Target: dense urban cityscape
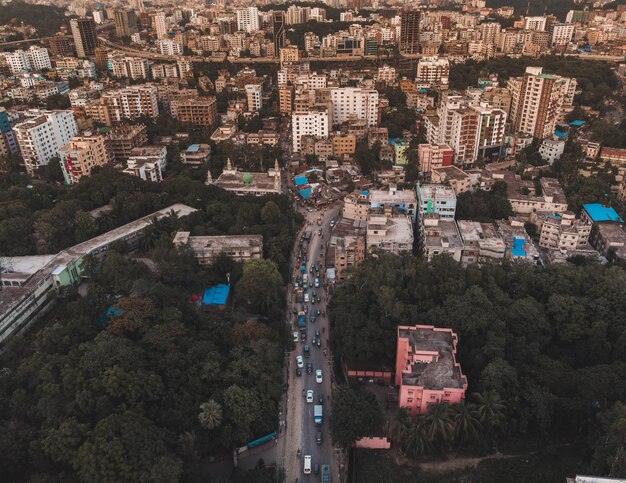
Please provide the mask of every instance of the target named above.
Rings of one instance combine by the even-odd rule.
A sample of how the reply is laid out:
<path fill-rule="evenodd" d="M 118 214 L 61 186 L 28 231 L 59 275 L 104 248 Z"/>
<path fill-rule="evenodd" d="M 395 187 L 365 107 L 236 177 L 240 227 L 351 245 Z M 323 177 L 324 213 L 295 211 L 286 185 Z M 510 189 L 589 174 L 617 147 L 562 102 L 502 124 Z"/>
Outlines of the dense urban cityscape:
<path fill-rule="evenodd" d="M 100 482 L 367 483 L 626 482 L 626 0 L 347 0 L 299 1 L 195 0 L 0 0 L 0 473 L 4 482 Z"/>

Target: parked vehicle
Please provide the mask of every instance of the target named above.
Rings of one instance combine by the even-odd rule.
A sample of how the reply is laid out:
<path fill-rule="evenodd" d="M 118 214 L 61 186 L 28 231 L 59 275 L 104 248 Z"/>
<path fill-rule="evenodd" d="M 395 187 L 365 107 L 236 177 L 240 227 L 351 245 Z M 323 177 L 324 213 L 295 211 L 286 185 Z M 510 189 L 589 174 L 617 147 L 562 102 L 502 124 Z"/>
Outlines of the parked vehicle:
<path fill-rule="evenodd" d="M 313 368 L 312 363 L 308 362 L 307 365 L 306 370 L 307 368 L 307 374 L 309 374 L 309 375 L 313 373 Z M 300 355 L 299 357 L 301 357 Z"/>
<path fill-rule="evenodd" d="M 299 340 L 299 333 L 296 331 L 294 331 L 293 334 L 293 338 L 295 343 L 297 343 Z"/>

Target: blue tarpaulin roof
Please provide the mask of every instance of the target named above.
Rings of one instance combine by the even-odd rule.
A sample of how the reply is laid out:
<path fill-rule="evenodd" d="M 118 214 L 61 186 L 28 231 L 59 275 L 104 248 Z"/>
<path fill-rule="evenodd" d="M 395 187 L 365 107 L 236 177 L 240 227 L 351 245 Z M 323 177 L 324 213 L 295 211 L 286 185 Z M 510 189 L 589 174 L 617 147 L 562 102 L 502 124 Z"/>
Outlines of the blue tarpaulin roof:
<path fill-rule="evenodd" d="M 186 151 L 190 153 L 198 152 L 200 149 L 200 145 L 198 144 L 193 144 L 189 146 Z"/>
<path fill-rule="evenodd" d="M 298 176 L 294 178 L 294 181 L 297 186 L 305 185 L 308 184 L 308 179 L 304 176 Z"/>
<path fill-rule="evenodd" d="M 590 203 L 588 204 L 583 204 L 583 208 L 589 216 L 593 222 L 611 221 L 615 221 L 621 223 L 625 222 L 622 219 L 613 208 L 605 206 L 599 203 Z"/>
<path fill-rule="evenodd" d="M 307 188 L 299 190 L 299 194 L 305 199 L 309 199 L 310 198 L 312 193 L 312 189 L 310 188 Z"/>
<path fill-rule="evenodd" d="M 523 238 L 518 237 L 514 237 L 513 243 L 513 247 L 511 252 L 513 256 L 518 257 L 525 257 L 526 253 L 523 247 L 524 247 L 525 243 L 525 239 Z"/>
<path fill-rule="evenodd" d="M 225 305 L 227 301 L 229 295 L 230 289 L 230 285 L 226 284 L 219 284 L 215 286 L 207 289 L 204 292 L 202 301 L 204 305 Z"/>
<path fill-rule="evenodd" d="M 555 130 L 554 134 L 559 138 L 565 138 L 567 137 L 567 133 L 562 131 L 556 130 Z"/>
<path fill-rule="evenodd" d="M 569 125 L 573 127 L 579 127 L 585 124 L 586 122 L 582 120 L 575 120 L 569 123 Z"/>

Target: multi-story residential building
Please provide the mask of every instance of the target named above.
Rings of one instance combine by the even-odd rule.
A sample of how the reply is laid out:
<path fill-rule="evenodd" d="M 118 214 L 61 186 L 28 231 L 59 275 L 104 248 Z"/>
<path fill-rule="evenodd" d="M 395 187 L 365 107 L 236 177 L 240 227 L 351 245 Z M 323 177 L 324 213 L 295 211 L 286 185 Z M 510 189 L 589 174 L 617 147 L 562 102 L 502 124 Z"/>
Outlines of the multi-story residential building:
<path fill-rule="evenodd" d="M 153 18 L 157 39 L 163 39 L 167 38 L 168 26 L 167 28 L 166 16 L 163 10 L 155 13 Z"/>
<path fill-rule="evenodd" d="M 511 119 L 514 131 L 519 131 L 542 139 L 552 136 L 557 124 L 565 114 L 567 109 L 571 108 L 576 87 L 576 79 L 543 73 L 542 67 L 527 67 L 523 77 L 508 79 L 507 86 L 512 93 Z"/>
<path fill-rule="evenodd" d="M 133 149 L 143 146 L 147 143 L 147 127 L 143 124 L 121 124 L 111 128 L 108 132 L 106 143 L 110 153 L 114 160 L 118 162 L 125 161 L 131 156 Z"/>
<path fill-rule="evenodd" d="M 31 46 L 27 51 L 19 50 L 9 53 L 0 54 L 6 61 L 12 73 L 15 74 L 32 71 L 36 71 L 44 69 L 51 69 L 52 67 L 47 49 L 36 46 Z"/>
<path fill-rule="evenodd" d="M 71 56 L 75 54 L 75 49 L 73 39 L 69 37 L 64 34 L 57 34 L 52 37 L 48 39 L 48 45 L 49 51 L 52 56 L 61 56 L 59 57 Z"/>
<path fill-rule="evenodd" d="M 367 221 L 370 209 L 369 192 L 365 191 L 357 193 L 351 193 L 344 198 L 343 211 L 342 218 L 350 220 Z"/>
<path fill-rule="evenodd" d="M 432 183 L 447 184 L 452 188 L 457 196 L 462 193 L 470 191 L 473 188 L 475 181 L 471 175 L 456 166 L 434 167 L 430 172 L 430 180 Z"/>
<path fill-rule="evenodd" d="M 385 214 L 377 214 L 369 213 L 367 221 L 366 243 L 368 252 L 379 251 L 398 255 L 404 253 L 411 254 L 413 250 L 414 238 L 414 232 L 413 225 L 409 216 L 405 215 L 394 215 L 391 208 L 385 210 Z"/>
<path fill-rule="evenodd" d="M 421 184 L 417 183 L 416 191 L 419 214 L 420 216 L 428 214 L 438 215 L 442 219 L 454 220 L 456 211 L 456 195 L 452 187 L 443 185 L 433 184 Z"/>
<path fill-rule="evenodd" d="M 410 54 L 419 54 L 419 34 L 420 12 L 417 10 L 406 10 L 401 13 L 400 34 L 399 48 L 400 52 Z"/>
<path fill-rule="evenodd" d="M 332 137 L 332 148 L 333 156 L 337 157 L 341 157 L 345 155 L 351 155 L 355 153 L 356 147 L 356 137 L 352 134 L 337 134 Z"/>
<path fill-rule="evenodd" d="M 501 24 L 496 22 L 487 22 L 480 24 L 479 28 L 481 35 L 481 40 L 486 44 L 495 44 L 496 37 L 500 33 L 501 29 Z"/>
<path fill-rule="evenodd" d="M 534 181 L 524 180 L 519 176 L 507 171 L 505 172 L 493 172 L 492 176 L 494 180 L 502 180 L 506 182 L 508 195 L 514 213 L 521 215 L 528 215 L 539 212 L 560 214 L 566 211 L 568 206 L 567 200 L 558 180 L 553 178 L 541 177 L 539 182 L 541 193 L 537 192 Z"/>
<path fill-rule="evenodd" d="M 209 144 L 192 144 L 185 150 L 181 152 L 181 163 L 189 165 L 196 167 L 202 166 L 209 161 L 211 152 L 211 148 Z"/>
<path fill-rule="evenodd" d="M 183 51 L 182 45 L 174 40 L 168 39 L 163 39 L 158 41 L 158 46 L 159 52 L 163 55 L 174 56 L 178 56 L 182 55 Z"/>
<path fill-rule="evenodd" d="M 114 13 L 115 31 L 117 37 L 129 37 L 138 32 L 138 20 L 135 11 L 131 9 L 116 9 Z"/>
<path fill-rule="evenodd" d="M 574 24 L 568 23 L 555 23 L 550 26 L 549 30 L 550 38 L 550 45 L 553 47 L 566 46 L 572 39 L 574 34 L 575 28 Z"/>
<path fill-rule="evenodd" d="M 367 136 L 367 140 L 370 150 L 376 143 L 380 143 L 380 145 L 387 145 L 389 138 L 388 134 L 388 130 L 385 126 L 381 128 L 372 128 L 368 129 Z"/>
<path fill-rule="evenodd" d="M 237 26 L 238 30 L 248 32 L 248 33 L 253 32 L 259 30 L 259 15 L 258 8 L 253 6 L 238 10 L 237 10 L 236 14 L 237 18 Z"/>
<path fill-rule="evenodd" d="M 66 185 L 77 183 L 82 176 L 90 176 L 93 168 L 107 164 L 110 160 L 109 154 L 106 144 L 106 139 L 104 135 L 96 134 L 85 134 L 87 135 L 73 137 L 68 144 L 66 144 L 58 149 L 59 158 Z"/>
<path fill-rule="evenodd" d="M 165 146 L 142 146 L 144 147 L 135 148 L 131 151 L 131 155 L 127 161 L 127 168 L 122 172 L 136 176 L 146 181 L 157 182 L 161 182 L 163 178 L 163 172 L 165 171 L 167 159 L 167 150 Z"/>
<path fill-rule="evenodd" d="M 85 110 L 88 116 L 108 126 L 121 122 L 125 119 L 133 120 L 144 116 L 155 118 L 158 116 L 159 112 L 156 86 L 140 85 L 138 86 L 131 86 L 120 90 L 103 93 L 100 99 L 88 103 Z"/>
<path fill-rule="evenodd" d="M 463 245 L 461 261 L 465 266 L 491 259 L 501 260 L 505 257 L 506 249 L 506 245 L 493 223 L 481 223 L 473 221 L 463 220 L 458 220 L 456 223 Z"/>
<path fill-rule="evenodd" d="M 216 122 L 217 116 L 217 102 L 215 96 L 199 97 L 178 97 L 173 99 L 170 104 L 171 115 L 183 124 L 207 126 L 211 126 Z"/>
<path fill-rule="evenodd" d="M 287 114 L 291 114 L 293 107 L 293 95 L 294 91 L 293 86 L 288 85 L 284 85 L 279 87 L 278 91 L 279 103 L 279 112 Z"/>
<path fill-rule="evenodd" d="M 293 45 L 289 45 L 291 46 L 286 46 L 280 49 L 279 56 L 280 54 L 280 62 L 281 68 L 288 65 L 298 63 L 300 59 L 300 52 L 297 46 Z"/>
<path fill-rule="evenodd" d="M 150 62 L 146 59 L 137 57 L 133 57 L 121 55 L 111 55 L 110 57 L 111 71 L 113 76 L 122 78 L 137 79 L 146 79 L 149 77 L 150 69 Z"/>
<path fill-rule="evenodd" d="M 449 81 L 449 59 L 442 57 L 423 57 L 418 60 L 417 69 L 416 82 L 420 87 L 443 86 L 447 86 Z"/>
<path fill-rule="evenodd" d="M 95 22 L 92 18 L 84 17 L 70 19 L 70 25 L 75 46 L 77 56 L 81 58 L 94 56 L 96 48 L 98 47 L 98 41 Z"/>
<path fill-rule="evenodd" d="M 261 110 L 262 106 L 262 86 L 258 84 L 246 84 L 245 87 L 246 96 L 247 104 L 247 112 L 257 112 Z"/>
<path fill-rule="evenodd" d="M 297 111 L 292 114 L 292 144 L 294 152 L 299 152 L 301 148 L 301 140 L 302 136 L 312 136 L 323 139 L 328 138 L 329 132 L 329 114 L 327 108 L 320 108 L 307 111 Z"/>
<path fill-rule="evenodd" d="M 493 161 L 498 159 L 501 155 L 504 143 L 505 126 L 507 121 L 507 114 L 504 110 L 492 107 L 485 103 L 482 103 L 471 108 L 477 113 L 477 133 L 476 150 L 473 156 L 473 161 L 480 159 L 488 161 Z"/>
<path fill-rule="evenodd" d="M 14 134 L 11 121 L 5 107 L 0 107 L 0 156 L 4 157 L 13 154 L 17 154 L 19 151 L 17 141 Z"/>
<path fill-rule="evenodd" d="M 190 232 L 177 232 L 173 240 L 174 246 L 182 246 L 189 247 L 199 265 L 205 266 L 210 265 L 220 256 L 227 256 L 233 260 L 239 262 L 244 262 L 257 259 L 262 259 L 263 255 L 263 239 L 262 235 L 237 235 L 215 236 L 190 236 Z"/>
<path fill-rule="evenodd" d="M 544 16 L 535 16 L 531 17 L 524 17 L 524 29 L 530 30 L 545 31 L 546 29 L 547 18 Z"/>
<path fill-rule="evenodd" d="M 429 261 L 434 257 L 440 255 L 448 255 L 455 261 L 460 262 L 462 258 L 463 248 L 463 244 L 455 220 L 445 219 L 441 219 L 438 215 L 430 214 L 425 214 L 420 218 L 419 234 L 420 238 L 418 246 L 422 255 Z"/>
<path fill-rule="evenodd" d="M 509 117 L 511 106 L 511 92 L 506 88 L 494 87 L 492 88 L 481 92 L 480 101 L 486 103 L 495 109 L 499 109 L 505 112 Z"/>
<path fill-rule="evenodd" d="M 71 110 L 47 111 L 33 110 L 29 113 L 29 119 L 16 125 L 13 129 L 28 173 L 32 176 L 40 166 L 49 164 L 50 159 L 57 156 L 59 148 L 68 143 L 71 138 L 77 134 L 77 126 Z"/>
<path fill-rule="evenodd" d="M 565 147 L 565 142 L 560 140 L 550 139 L 544 139 L 539 147 L 539 153 L 543 160 L 547 161 L 549 164 L 553 164 L 556 160 L 560 158 L 564 151 Z"/>
<path fill-rule="evenodd" d="M 433 169 L 452 165 L 454 158 L 454 151 L 448 144 L 420 144 L 418 147 L 418 155 L 419 171 L 422 176 L 429 176 Z"/>
<path fill-rule="evenodd" d="M 545 248 L 564 251 L 573 251 L 587 248 L 589 238 L 591 231 L 591 225 L 588 221 L 576 220 L 574 213 L 567 211 L 560 214 L 548 214 L 542 218 L 540 234 L 539 246 Z"/>
<path fill-rule="evenodd" d="M 417 325 L 413 326 L 398 326 L 398 333 L 395 376 L 395 383 L 399 388 L 399 406 L 405 408 L 411 416 L 426 413 L 430 404 L 442 403 L 453 404 L 459 404 L 463 402 L 466 390 L 468 386 L 467 378 L 463 375 L 460 364 L 456 362 L 456 356 L 458 337 L 451 329 Z"/>
<path fill-rule="evenodd" d="M 342 124 L 354 119 L 365 121 L 367 127 L 375 127 L 378 123 L 378 108 L 379 98 L 378 91 L 374 89 L 367 89 L 347 87 L 345 88 L 331 88 L 330 93 L 332 104 L 332 118 L 334 124 Z"/>
<path fill-rule="evenodd" d="M 379 67 L 377 73 L 376 80 L 380 82 L 384 82 L 388 84 L 394 84 L 397 79 L 397 73 L 395 68 L 385 65 L 383 67 Z"/>
<path fill-rule="evenodd" d="M 408 216 L 414 223 L 416 216 L 416 209 L 417 201 L 415 192 L 412 190 L 398 190 L 396 184 L 390 184 L 388 190 L 370 190 L 368 194 L 370 210 L 381 211 L 392 209 L 394 213 L 400 213 Z"/>
<path fill-rule="evenodd" d="M 460 109 L 453 111 L 451 116 L 450 145 L 453 148 L 457 164 L 470 165 L 474 162 L 477 151 L 479 114 L 475 109 L 467 107 L 461 107 Z"/>

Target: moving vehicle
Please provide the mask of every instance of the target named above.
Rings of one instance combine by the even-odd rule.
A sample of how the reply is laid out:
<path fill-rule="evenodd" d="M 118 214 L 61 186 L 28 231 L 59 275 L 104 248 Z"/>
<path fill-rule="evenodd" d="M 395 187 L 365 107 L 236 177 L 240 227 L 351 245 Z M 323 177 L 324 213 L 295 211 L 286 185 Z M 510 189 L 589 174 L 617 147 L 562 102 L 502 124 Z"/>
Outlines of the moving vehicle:
<path fill-rule="evenodd" d="M 301 377 L 302 375 L 302 370 L 300 368 L 296 368 L 296 373 L 297 377 Z"/>
<path fill-rule="evenodd" d="M 312 467 L 311 459 L 311 455 L 305 455 L 304 458 L 304 463 L 303 470 L 304 474 L 311 474 L 311 465 Z"/>
<path fill-rule="evenodd" d="M 314 422 L 315 426 L 322 426 L 323 418 L 323 406 L 321 405 L 315 405 L 314 408 Z"/>
<path fill-rule="evenodd" d="M 304 302 L 307 303 L 310 301 L 310 298 L 308 293 L 305 293 L 304 296 Z"/>
<path fill-rule="evenodd" d="M 307 365 L 307 374 L 312 374 L 313 372 L 313 366 L 311 362 L 308 362 Z M 299 357 L 301 357 L 300 355 Z"/>
<path fill-rule="evenodd" d="M 322 393 L 319 393 L 318 396 L 318 404 L 323 405 L 324 401 L 324 397 Z"/>
<path fill-rule="evenodd" d="M 298 314 L 297 320 L 299 328 L 303 328 L 306 327 L 306 313 L 303 311 L 299 311 Z"/>
<path fill-rule="evenodd" d="M 314 397 L 314 391 L 312 390 L 308 390 L 306 394 L 306 402 L 309 403 L 313 403 Z"/>
<path fill-rule="evenodd" d="M 303 368 L 304 366 L 304 361 L 302 356 L 300 355 L 299 354 L 296 358 L 297 366 L 299 368 Z"/>
<path fill-rule="evenodd" d="M 295 343 L 296 341 L 296 344 L 299 340 L 299 333 L 296 331 L 293 332 L 293 337 Z"/>
<path fill-rule="evenodd" d="M 316 381 L 317 383 L 321 383 L 323 382 L 323 378 L 322 371 L 323 370 L 319 369 L 317 370 L 316 371 Z"/>
<path fill-rule="evenodd" d="M 307 344 L 303 347 L 304 353 L 305 358 L 308 358 L 310 355 L 310 346 Z"/>
<path fill-rule="evenodd" d="M 320 282 L 319 278 L 315 278 L 314 284 L 316 288 L 320 287 Z"/>
<path fill-rule="evenodd" d="M 321 431 L 317 431 L 316 434 L 316 443 L 317 445 L 321 445 L 322 441 L 322 433 Z"/>
<path fill-rule="evenodd" d="M 331 483 L 330 470 L 329 465 L 322 465 L 321 470 L 321 482 L 324 483 Z"/>

